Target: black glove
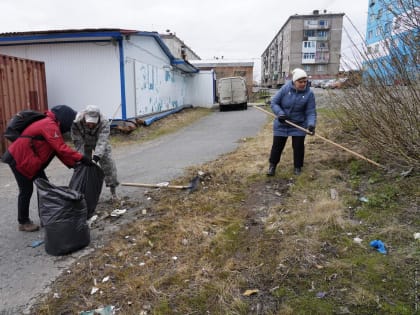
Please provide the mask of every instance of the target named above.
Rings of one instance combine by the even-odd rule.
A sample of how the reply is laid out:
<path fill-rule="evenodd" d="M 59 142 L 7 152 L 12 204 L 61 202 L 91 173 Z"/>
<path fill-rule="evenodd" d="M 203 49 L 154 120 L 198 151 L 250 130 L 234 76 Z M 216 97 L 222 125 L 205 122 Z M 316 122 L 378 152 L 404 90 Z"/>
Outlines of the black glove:
<path fill-rule="evenodd" d="M 101 158 L 99 156 L 95 155 L 94 154 L 92 160 L 96 163 L 98 163 L 99 162 Z"/>
<path fill-rule="evenodd" d="M 278 121 L 281 123 L 285 123 L 285 120 L 289 120 L 288 119 L 287 115 L 279 115 L 278 117 Z"/>
<path fill-rule="evenodd" d="M 83 164 L 87 166 L 93 166 L 94 164 L 94 163 L 90 157 L 84 155 L 80 161 Z"/>
<path fill-rule="evenodd" d="M 315 133 L 315 126 L 311 125 L 308 126 L 308 130 L 310 133 L 310 135 L 314 135 Z"/>

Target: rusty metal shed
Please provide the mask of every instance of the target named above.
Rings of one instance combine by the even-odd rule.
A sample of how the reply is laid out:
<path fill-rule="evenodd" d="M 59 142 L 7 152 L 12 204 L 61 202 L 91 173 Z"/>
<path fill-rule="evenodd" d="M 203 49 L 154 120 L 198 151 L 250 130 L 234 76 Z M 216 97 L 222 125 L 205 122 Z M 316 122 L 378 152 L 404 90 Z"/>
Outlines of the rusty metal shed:
<path fill-rule="evenodd" d="M 31 109 L 43 112 L 48 109 L 46 79 L 44 62 L 32 60 L 5 55 L 0 55 L 0 131 L 2 135 L 10 118 L 19 111 L 26 109 Z M 1 136 L 0 143 L 0 154 L 4 152 L 9 143 L 3 136 Z"/>

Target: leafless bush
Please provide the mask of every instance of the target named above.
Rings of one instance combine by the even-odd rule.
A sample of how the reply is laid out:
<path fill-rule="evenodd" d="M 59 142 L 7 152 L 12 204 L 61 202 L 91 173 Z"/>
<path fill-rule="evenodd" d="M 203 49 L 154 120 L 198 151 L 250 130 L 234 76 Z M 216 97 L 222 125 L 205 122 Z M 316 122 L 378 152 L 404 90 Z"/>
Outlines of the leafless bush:
<path fill-rule="evenodd" d="M 341 94 L 333 95 L 337 115 L 344 127 L 354 130 L 366 143 L 370 152 L 381 158 L 383 164 L 394 166 L 420 168 L 420 98 L 419 70 L 420 48 L 420 8 L 417 1 L 409 1 L 399 0 L 400 5 L 398 13 L 395 9 L 395 1 L 378 0 L 389 10 L 393 22 L 392 31 L 382 28 L 382 41 L 376 43 L 372 46 L 364 45 L 359 49 L 353 40 L 353 52 L 352 65 L 348 61 L 344 66 L 349 69 L 361 69 L 362 83 L 355 88 L 347 89 Z M 364 37 L 358 33 L 360 39 Z"/>

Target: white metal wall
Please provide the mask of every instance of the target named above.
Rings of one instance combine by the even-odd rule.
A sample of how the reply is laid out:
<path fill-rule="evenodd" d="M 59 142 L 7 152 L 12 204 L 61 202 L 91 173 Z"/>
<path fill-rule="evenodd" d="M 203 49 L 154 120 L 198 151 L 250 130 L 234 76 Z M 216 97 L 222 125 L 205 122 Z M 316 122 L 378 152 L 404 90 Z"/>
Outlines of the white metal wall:
<path fill-rule="evenodd" d="M 187 85 L 187 94 L 185 100 L 186 104 L 189 104 L 200 107 L 206 107 L 210 108 L 213 106 L 214 102 L 215 75 L 213 70 L 202 70 L 198 73 L 187 77 L 186 81 Z"/>
<path fill-rule="evenodd" d="M 122 119 L 121 97 L 120 60 L 118 44 L 109 42 L 99 43 L 78 43 L 40 44 L 9 46 L 0 47 L 0 53 L 45 62 L 48 99 L 49 107 L 60 104 L 66 104 L 78 111 L 82 110 L 89 104 L 98 105 L 107 118 Z M 175 108 L 187 104 L 210 107 L 213 103 L 213 73 L 184 74 L 172 67 L 169 58 L 159 45 L 154 37 L 134 35 L 124 41 L 124 61 L 125 77 L 126 117 L 130 118 Z"/>
<path fill-rule="evenodd" d="M 0 53 L 25 58 L 42 61 L 45 61 L 48 100 L 49 107 L 60 104 L 66 104 L 78 111 L 83 109 L 89 104 L 93 104 L 98 105 L 106 116 L 111 117 L 119 107 L 121 102 L 120 88 L 119 59 L 118 46 L 110 43 L 63 43 L 59 44 L 28 45 L 0 47 Z M 121 117 L 121 110 L 115 118 Z"/>

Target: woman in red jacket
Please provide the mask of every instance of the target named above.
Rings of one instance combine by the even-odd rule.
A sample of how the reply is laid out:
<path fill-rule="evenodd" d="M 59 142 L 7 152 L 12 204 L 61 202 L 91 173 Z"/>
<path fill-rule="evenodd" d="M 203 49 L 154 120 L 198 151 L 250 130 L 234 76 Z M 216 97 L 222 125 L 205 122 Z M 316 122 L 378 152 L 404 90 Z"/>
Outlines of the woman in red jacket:
<path fill-rule="evenodd" d="M 20 137 L 12 143 L 6 152 L 2 157 L 3 162 L 9 164 L 19 186 L 18 205 L 18 213 L 19 231 L 31 232 L 39 230 L 39 226 L 31 221 L 29 217 L 29 211 L 30 201 L 33 191 L 33 183 L 36 178 L 43 178 L 47 180 L 44 170 L 55 156 L 59 158 L 63 164 L 70 168 L 74 167 L 77 162 L 81 162 L 88 165 L 93 163 L 90 158 L 85 157 L 65 144 L 62 134 L 70 131 L 71 125 L 77 113 L 71 108 L 65 105 L 59 105 L 46 112 L 47 117 L 37 121 L 28 126 L 22 133 Z"/>

